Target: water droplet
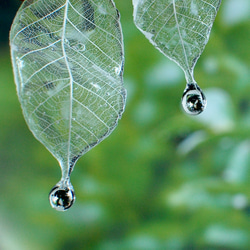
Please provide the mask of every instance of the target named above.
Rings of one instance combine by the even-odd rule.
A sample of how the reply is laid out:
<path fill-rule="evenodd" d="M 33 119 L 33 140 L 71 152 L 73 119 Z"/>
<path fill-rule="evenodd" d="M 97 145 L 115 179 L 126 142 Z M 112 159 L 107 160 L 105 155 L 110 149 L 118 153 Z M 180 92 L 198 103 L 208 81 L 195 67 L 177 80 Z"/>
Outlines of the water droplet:
<path fill-rule="evenodd" d="M 116 74 L 119 75 L 121 71 L 121 68 L 119 67 L 115 67 L 114 69 Z"/>
<path fill-rule="evenodd" d="M 202 91 L 196 83 L 190 83 L 192 84 L 187 84 L 187 86 L 185 90 L 184 91 L 182 98 L 182 104 L 183 108 L 187 114 L 193 115 L 197 115 L 201 113 L 205 109 L 206 105 L 206 100 L 205 96 Z"/>
<path fill-rule="evenodd" d="M 25 64 L 24 61 L 19 59 L 18 57 L 17 60 L 18 66 L 20 70 L 24 67 Z"/>
<path fill-rule="evenodd" d="M 98 92 L 101 88 L 101 86 L 100 85 L 96 83 L 90 82 L 90 83 Z"/>
<path fill-rule="evenodd" d="M 77 46 L 77 50 L 81 51 L 85 51 L 86 47 L 84 44 L 80 43 L 78 43 Z"/>
<path fill-rule="evenodd" d="M 63 181 L 61 181 L 51 189 L 49 196 L 49 200 L 52 207 L 58 211 L 64 211 L 70 208 L 73 204 L 75 200 L 74 190 L 73 187 L 69 181 L 69 179 L 67 182 Z"/>
<path fill-rule="evenodd" d="M 101 14 L 106 15 L 108 14 L 108 12 L 105 7 L 101 5 L 101 6 L 98 7 L 98 10 Z"/>

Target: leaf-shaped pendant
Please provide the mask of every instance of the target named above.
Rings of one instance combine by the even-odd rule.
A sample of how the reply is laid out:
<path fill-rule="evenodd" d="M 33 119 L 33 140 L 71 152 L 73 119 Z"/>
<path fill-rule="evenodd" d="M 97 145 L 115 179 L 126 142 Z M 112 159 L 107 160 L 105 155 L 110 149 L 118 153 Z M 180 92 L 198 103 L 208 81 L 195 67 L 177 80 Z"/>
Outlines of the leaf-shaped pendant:
<path fill-rule="evenodd" d="M 202 91 L 194 80 L 193 71 L 196 63 L 208 41 L 211 29 L 219 7 L 222 0 L 137 0 L 133 0 L 134 10 L 134 22 L 138 28 L 156 48 L 166 56 L 177 63 L 184 71 L 187 83 L 182 99 L 182 104 L 185 111 L 190 114 L 198 114 L 202 112 L 206 105 L 206 100 Z"/>
<path fill-rule="evenodd" d="M 10 34 L 10 40 L 11 54 L 17 91 L 25 119 L 34 136 L 46 147 L 59 162 L 62 172 L 62 177 L 59 183 L 50 191 L 50 202 L 53 207 L 62 211 L 68 209 L 73 203 L 75 198 L 73 188 L 70 182 L 70 175 L 78 158 L 95 146 L 111 133 L 117 125 L 117 121 L 122 115 L 125 104 L 125 92 L 122 79 L 124 58 L 123 53 L 123 42 L 119 14 L 112 0 L 25 0 L 18 11 L 13 23 Z"/>

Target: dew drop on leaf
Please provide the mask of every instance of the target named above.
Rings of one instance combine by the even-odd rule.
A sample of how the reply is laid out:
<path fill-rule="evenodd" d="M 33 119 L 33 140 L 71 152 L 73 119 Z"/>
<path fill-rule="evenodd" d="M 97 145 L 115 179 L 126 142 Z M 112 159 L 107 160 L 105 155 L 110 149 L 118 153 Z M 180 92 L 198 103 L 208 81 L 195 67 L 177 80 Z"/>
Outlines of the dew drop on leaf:
<path fill-rule="evenodd" d="M 52 207 L 53 208 L 59 211 L 64 211 L 70 208 L 73 204 L 75 200 L 75 197 L 73 188 L 69 180 L 70 179 L 64 181 L 60 181 L 56 186 L 51 189 L 49 196 L 50 203 Z"/>
<path fill-rule="evenodd" d="M 183 94 L 182 99 L 182 104 L 183 108 L 187 114 L 193 115 L 197 115 L 199 114 L 205 109 L 206 105 L 206 98 L 203 92 L 196 83 L 190 83 L 192 84 L 187 84 L 187 86 Z"/>
<path fill-rule="evenodd" d="M 194 82 L 196 82 L 194 78 L 194 68 L 208 41 L 211 29 L 220 5 L 221 0 L 187 0 L 183 1 L 171 0 L 133 0 L 134 14 L 134 21 L 137 27 L 156 48 L 167 57 L 177 63 L 184 72 L 187 84 Z M 184 108 L 184 110 L 191 114 L 198 114 L 203 111 L 205 106 L 203 101 L 200 98 L 197 103 L 193 97 L 191 102 L 189 102 L 192 112 L 188 111 L 189 109 Z M 197 93 L 196 98 L 204 96 Z M 191 105 L 193 101 L 195 105 Z"/>
<path fill-rule="evenodd" d="M 78 159 L 108 136 L 115 128 L 124 110 L 126 94 L 123 85 L 123 74 L 124 54 L 122 34 L 119 15 L 113 0 L 59 0 L 55 1 L 45 0 L 27 0 L 22 3 L 13 22 L 10 33 L 10 44 L 13 69 L 17 92 L 25 120 L 33 134 L 51 153 L 59 162 L 62 174 L 61 180 L 50 193 L 50 202 L 52 207 L 60 211 L 68 209 L 73 203 L 75 199 L 73 188 L 70 182 L 70 176 Z M 105 12 L 99 10 L 105 8 Z"/>

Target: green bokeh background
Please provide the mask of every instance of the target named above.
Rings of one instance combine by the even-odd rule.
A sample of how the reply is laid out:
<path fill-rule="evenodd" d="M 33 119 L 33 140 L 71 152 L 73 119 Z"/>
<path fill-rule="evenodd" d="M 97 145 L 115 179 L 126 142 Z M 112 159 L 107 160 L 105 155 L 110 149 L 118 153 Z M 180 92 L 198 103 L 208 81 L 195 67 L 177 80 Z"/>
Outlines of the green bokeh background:
<path fill-rule="evenodd" d="M 132 18 L 132 3 L 128 0 L 116 0 L 116 7 L 120 10 L 124 36 L 126 61 L 125 65 L 124 82 L 128 94 L 126 110 L 115 131 L 104 141 L 81 158 L 77 163 L 71 177 L 77 198 L 73 207 L 65 213 L 54 211 L 48 203 L 48 192 L 60 178 L 60 169 L 57 162 L 50 154 L 32 135 L 25 124 L 16 94 L 9 54 L 8 37 L 11 22 L 21 2 L 16 0 L 0 0 L 0 113 L 0 250 L 42 250 L 95 249 L 100 250 L 141 249 L 145 250 L 180 249 L 250 249 L 250 191 L 249 187 L 250 173 L 250 77 L 249 73 L 250 59 L 249 47 L 250 35 L 250 24 L 249 20 L 250 4 L 248 0 L 223 0 L 214 25 L 209 42 L 195 68 L 195 78 L 207 96 L 208 106 L 205 112 L 198 117 L 190 117 L 183 113 L 180 104 L 180 99 L 185 86 L 184 74 L 175 64 L 158 52 L 134 26 Z"/>

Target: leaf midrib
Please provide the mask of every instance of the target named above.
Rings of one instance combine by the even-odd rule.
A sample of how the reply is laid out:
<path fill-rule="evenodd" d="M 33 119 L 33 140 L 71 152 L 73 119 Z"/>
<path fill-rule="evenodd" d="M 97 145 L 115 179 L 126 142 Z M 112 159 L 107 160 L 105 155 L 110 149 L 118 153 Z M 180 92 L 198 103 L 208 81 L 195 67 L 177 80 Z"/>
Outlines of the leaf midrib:
<path fill-rule="evenodd" d="M 176 23 L 176 25 L 180 39 L 181 44 L 182 46 L 185 59 L 187 70 L 188 68 L 188 73 L 191 75 L 190 73 L 188 61 L 186 51 L 184 44 L 184 43 L 180 30 L 180 26 L 178 21 L 176 8 L 175 4 L 175 0 L 171 1 L 173 2 L 173 7 L 174 15 Z"/>
<path fill-rule="evenodd" d="M 70 159 L 71 141 L 71 135 L 72 117 L 72 110 L 73 92 L 73 76 L 72 76 L 67 56 L 65 49 L 65 38 L 66 28 L 68 16 L 68 12 L 69 0 L 66 0 L 65 5 L 64 18 L 62 32 L 62 47 L 63 57 L 65 61 L 66 66 L 69 74 L 69 78 L 70 82 L 69 81 L 70 90 L 70 94 L 69 99 L 70 97 L 69 106 L 69 125 L 68 140 L 67 159 L 67 167 L 69 170 L 70 164 Z"/>

